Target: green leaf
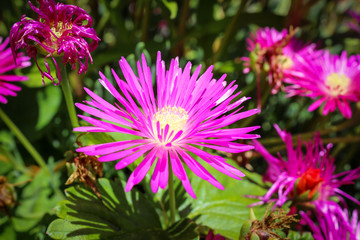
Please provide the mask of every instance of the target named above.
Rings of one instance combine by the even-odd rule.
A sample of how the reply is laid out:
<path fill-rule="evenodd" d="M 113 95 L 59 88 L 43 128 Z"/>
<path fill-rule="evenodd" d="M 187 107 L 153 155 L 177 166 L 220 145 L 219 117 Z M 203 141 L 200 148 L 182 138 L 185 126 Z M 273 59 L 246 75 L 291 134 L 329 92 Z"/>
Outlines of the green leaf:
<path fill-rule="evenodd" d="M 51 86 L 51 85 L 44 88 L 44 91 L 41 91 L 37 92 L 37 98 L 39 106 L 39 114 L 38 121 L 36 126 L 36 130 L 39 130 L 46 126 L 53 118 L 58 111 L 59 107 L 60 107 L 62 98 L 62 93 L 59 87 L 57 86 Z"/>
<path fill-rule="evenodd" d="M 249 218 L 249 210 L 248 205 L 257 201 L 255 200 L 244 197 L 244 195 L 264 195 L 266 190 L 251 182 L 245 177 L 241 180 L 236 180 L 213 169 L 208 168 L 207 170 L 224 186 L 225 190 L 219 190 L 207 182 L 192 174 L 191 181 L 197 199 L 193 199 L 187 195 L 187 200 L 180 208 L 187 208 L 190 206 L 191 210 L 187 217 L 194 219 L 197 223 L 208 227 L 215 230 L 215 232 L 231 239 L 238 239 L 239 237 L 241 227 Z M 256 216 L 263 216 L 265 212 L 265 207 L 253 207 Z M 261 179 L 260 175 L 251 172 L 252 179 Z M 241 171 L 246 172 L 245 170 L 241 169 Z"/>
<path fill-rule="evenodd" d="M 312 237 L 311 233 L 307 232 L 303 233 L 297 232 L 290 230 L 288 235 L 287 237 L 291 240 L 314 240 L 313 235 Z"/>
<path fill-rule="evenodd" d="M 188 220 L 183 220 L 170 227 L 168 231 L 161 228 L 161 224 L 153 203 L 144 197 L 144 195 L 135 189 L 130 192 L 124 192 L 124 183 L 118 180 L 114 182 L 104 178 L 98 180 L 97 187 L 102 198 L 100 199 L 91 191 L 79 186 L 73 187 L 66 189 L 67 200 L 61 201 L 54 209 L 59 218 L 50 224 L 47 231 L 50 237 L 54 239 L 132 239 L 136 236 L 136 239 L 188 239 L 197 234 L 194 231 L 196 225 Z"/>
<path fill-rule="evenodd" d="M 178 6 L 176 2 L 170 2 L 167 0 L 162 0 L 163 3 L 170 12 L 170 19 L 174 19 L 176 17 L 178 10 Z"/>
<path fill-rule="evenodd" d="M 3 224 L 5 225 L 1 225 L 0 232 L 0 239 L 13 240 L 17 239 L 16 237 L 16 233 L 14 227 L 12 225 L 8 224 Z"/>
<path fill-rule="evenodd" d="M 59 195 L 54 195 L 52 190 L 50 186 L 50 176 L 44 170 L 40 170 L 32 181 L 32 182 L 27 185 L 21 193 L 19 201 L 21 204 L 16 208 L 15 215 L 12 219 L 13 225 L 16 231 L 23 232 L 27 231 L 34 227 L 43 217 L 47 213 L 51 213 L 54 207 L 60 199 Z M 53 177 L 57 177 L 58 174 L 53 174 L 52 178 Z"/>

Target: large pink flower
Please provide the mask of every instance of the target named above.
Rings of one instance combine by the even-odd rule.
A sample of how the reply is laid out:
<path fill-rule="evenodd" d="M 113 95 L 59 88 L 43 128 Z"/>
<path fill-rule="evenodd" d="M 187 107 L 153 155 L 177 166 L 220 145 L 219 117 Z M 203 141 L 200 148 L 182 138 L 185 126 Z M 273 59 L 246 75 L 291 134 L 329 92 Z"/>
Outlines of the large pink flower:
<path fill-rule="evenodd" d="M 289 97 L 297 95 L 310 97 L 318 99 L 309 107 L 309 111 L 312 111 L 324 104 L 323 114 L 326 115 L 338 108 L 345 118 L 351 118 L 352 112 L 348 101 L 352 101 L 356 102 L 360 100 L 360 65 L 358 60 L 354 57 L 348 58 L 346 51 L 343 51 L 340 56 L 331 54 L 327 51 L 325 51 L 320 57 L 309 60 L 298 56 L 298 62 L 294 67 L 294 71 L 297 72 L 296 77 L 286 79 L 286 82 L 292 85 L 285 87 Z"/>
<path fill-rule="evenodd" d="M 242 152 L 254 148 L 252 146 L 236 143 L 237 139 L 252 139 L 260 136 L 248 133 L 258 128 L 257 126 L 244 128 L 222 128 L 258 112 L 256 109 L 240 112 L 242 103 L 249 98 L 243 97 L 235 101 L 240 92 L 233 94 L 237 87 L 234 81 L 227 85 L 224 74 L 219 80 L 213 79 L 212 65 L 199 77 L 201 67 L 197 68 L 192 75 L 190 61 L 183 70 L 179 67 L 178 59 L 172 59 L 169 69 L 165 70 L 165 62 L 161 60 L 161 56 L 159 51 L 156 65 L 156 99 L 153 89 L 151 71 L 142 55 L 142 61 L 137 63 L 138 77 L 133 71 L 125 59 L 121 58 L 119 64 L 126 81 L 120 79 L 113 69 L 113 75 L 121 91 L 119 93 L 101 72 L 100 81 L 104 88 L 114 96 L 118 103 L 110 104 L 88 89 L 84 89 L 91 96 L 91 101 L 87 101 L 83 104 L 76 104 L 78 108 L 100 119 L 87 116 L 78 115 L 83 119 L 94 126 L 75 127 L 75 131 L 91 132 L 118 132 L 138 136 L 140 139 L 100 144 L 76 149 L 88 155 L 101 155 L 98 160 L 103 162 L 117 160 L 116 169 L 122 169 L 143 156 L 144 158 L 130 176 L 126 186 L 126 191 L 130 190 L 143 179 L 152 166 L 156 164 L 151 179 L 151 188 L 155 193 L 160 186 L 163 190 L 167 186 L 170 166 L 172 171 L 182 182 L 184 187 L 191 196 L 195 197 L 183 164 L 187 165 L 197 176 L 223 190 L 223 186 L 193 157 L 196 155 L 217 170 L 239 180 L 245 175 L 240 171 L 228 164 L 224 158 L 217 155 L 213 155 L 202 149 L 204 147 L 212 149 L 234 153 Z"/>
<path fill-rule="evenodd" d="M 22 88 L 12 83 L 15 82 L 28 80 L 28 77 L 24 76 L 19 76 L 11 74 L 3 74 L 14 69 L 27 67 L 31 65 L 29 57 L 25 56 L 21 53 L 16 55 L 17 66 L 15 63 L 11 51 L 11 49 L 7 47 L 9 43 L 8 37 L 3 43 L 0 37 L 0 103 L 6 104 L 7 102 L 6 96 L 16 96 L 17 94 L 16 92 L 21 90 Z"/>
<path fill-rule="evenodd" d="M 44 82 L 44 76 L 53 81 L 56 79 L 52 76 L 47 59 L 51 57 L 57 69 L 57 75 L 60 83 L 61 78 L 58 65 L 54 57 L 61 57 L 64 64 L 71 63 L 72 69 L 76 69 L 76 63 L 80 64 L 79 74 L 87 71 L 89 58 L 92 64 L 92 58 L 90 53 L 97 47 L 99 39 L 95 31 L 92 27 L 93 21 L 90 15 L 84 10 L 76 6 L 57 3 L 53 0 L 37 0 L 41 4 L 37 9 L 29 0 L 29 4 L 33 11 L 38 14 L 38 19 L 34 20 L 23 15 L 20 22 L 14 24 L 10 32 L 10 42 L 12 50 L 14 54 L 21 48 L 26 48 L 28 56 L 33 57 L 42 75 Z M 45 54 L 45 61 L 46 71 L 41 70 L 37 62 L 37 53 Z M 84 38 L 89 38 L 91 41 L 90 45 Z"/>
<path fill-rule="evenodd" d="M 335 174 L 335 170 L 334 159 L 329 154 L 331 144 L 324 148 L 319 136 L 315 136 L 313 141 L 305 143 L 306 152 L 304 153 L 301 147 L 302 144 L 300 139 L 297 147 L 295 149 L 293 146 L 291 134 L 281 130 L 276 124 L 275 127 L 286 146 L 287 152 L 286 161 L 279 153 L 277 157 L 272 156 L 258 141 L 254 140 L 255 150 L 262 154 L 269 166 L 263 181 L 268 181 L 274 184 L 263 197 L 258 197 L 261 201 L 253 205 L 265 204 L 270 201 L 274 201 L 276 206 L 280 207 L 288 201 L 294 201 L 301 195 L 301 204 L 307 201 L 310 205 L 318 201 L 326 201 L 335 196 L 339 199 L 341 204 L 346 205 L 343 196 L 353 201 L 358 204 L 360 204 L 358 200 L 339 189 L 343 185 L 352 184 L 354 179 L 360 178 L 360 167 L 355 169 Z"/>

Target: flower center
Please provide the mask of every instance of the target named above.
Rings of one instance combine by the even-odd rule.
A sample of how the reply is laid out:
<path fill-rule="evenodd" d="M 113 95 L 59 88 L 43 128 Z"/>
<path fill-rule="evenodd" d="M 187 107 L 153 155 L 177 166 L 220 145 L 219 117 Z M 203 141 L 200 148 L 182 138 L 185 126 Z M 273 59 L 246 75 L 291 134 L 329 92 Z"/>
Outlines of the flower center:
<path fill-rule="evenodd" d="M 59 56 L 57 53 L 58 47 L 59 49 L 58 42 L 58 38 L 61 38 L 63 35 L 64 31 L 72 29 L 72 23 L 64 23 L 61 21 L 59 21 L 56 26 L 54 22 L 50 23 L 50 28 L 51 32 L 50 34 L 50 38 L 44 40 L 42 43 L 47 46 L 54 50 L 56 50 L 51 54 L 55 57 Z M 39 52 L 40 53 L 46 56 L 47 55 L 49 54 L 49 51 L 45 49 L 41 46 L 40 45 L 36 48 L 38 48 Z"/>
<path fill-rule="evenodd" d="M 288 69 L 292 67 L 294 63 L 291 58 L 285 55 L 281 55 L 277 57 L 277 59 L 282 66 L 283 69 Z"/>
<path fill-rule="evenodd" d="M 320 177 L 320 169 L 313 169 L 311 168 L 309 169 L 299 177 L 299 180 L 297 184 L 297 195 L 301 195 L 303 193 L 310 190 L 308 198 L 309 197 L 310 199 L 316 192 L 321 183 L 322 181 L 323 183 L 323 178 Z"/>
<path fill-rule="evenodd" d="M 186 110 L 180 107 L 176 107 L 166 106 L 158 111 L 154 116 L 153 121 L 153 127 L 155 130 L 156 135 L 163 135 L 163 130 L 165 129 L 166 125 L 170 125 L 169 126 L 168 134 L 172 134 L 170 133 L 176 134 L 178 131 L 183 130 L 189 118 L 188 114 Z M 159 122 L 160 128 L 160 133 L 157 132 L 157 122 Z"/>
<path fill-rule="evenodd" d="M 64 23 L 61 21 L 60 21 L 56 24 L 58 25 L 52 24 L 51 30 L 53 34 L 52 34 L 51 38 L 52 42 L 56 42 L 56 37 L 58 38 L 62 36 L 64 31 L 71 29 L 72 29 L 72 23 Z"/>
<path fill-rule="evenodd" d="M 333 73 L 328 76 L 327 77 L 325 83 L 329 90 L 331 96 L 335 96 L 342 95 L 346 93 L 349 87 L 350 83 L 350 79 L 345 75 L 343 74 Z"/>

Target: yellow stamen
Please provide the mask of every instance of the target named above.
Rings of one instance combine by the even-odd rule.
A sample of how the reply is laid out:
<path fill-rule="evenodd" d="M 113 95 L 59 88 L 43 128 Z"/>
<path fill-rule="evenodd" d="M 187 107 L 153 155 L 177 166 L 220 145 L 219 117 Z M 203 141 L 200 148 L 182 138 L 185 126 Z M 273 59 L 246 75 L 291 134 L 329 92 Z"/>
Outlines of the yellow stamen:
<path fill-rule="evenodd" d="M 342 95 L 346 93 L 349 87 L 350 83 L 350 78 L 343 74 L 333 73 L 326 77 L 326 79 L 325 84 L 328 88 L 331 96 L 335 96 Z"/>
<path fill-rule="evenodd" d="M 161 133 L 161 129 L 165 129 L 165 125 L 169 125 L 169 129 L 168 136 L 173 130 L 173 136 L 179 131 L 184 129 L 185 126 L 189 118 L 188 114 L 186 110 L 180 107 L 176 107 L 166 106 L 158 111 L 154 116 L 153 121 L 153 127 L 155 132 L 155 136 L 156 136 Z M 157 122 L 159 122 L 160 126 L 160 133 L 157 132 Z"/>
<path fill-rule="evenodd" d="M 291 58 L 285 55 L 281 55 L 277 57 L 277 59 L 282 66 L 283 69 L 287 69 L 291 68 L 294 64 L 294 63 Z"/>

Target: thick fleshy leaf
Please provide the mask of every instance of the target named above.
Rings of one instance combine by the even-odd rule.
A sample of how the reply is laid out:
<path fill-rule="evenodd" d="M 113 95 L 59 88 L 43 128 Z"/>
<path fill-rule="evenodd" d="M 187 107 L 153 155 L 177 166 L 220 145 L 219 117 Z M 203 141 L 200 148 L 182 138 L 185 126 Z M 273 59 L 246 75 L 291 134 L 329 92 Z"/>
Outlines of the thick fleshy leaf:
<path fill-rule="evenodd" d="M 98 180 L 96 185 L 101 196 L 101 200 L 91 191 L 79 186 L 73 187 L 66 189 L 67 200 L 61 201 L 54 209 L 59 218 L 53 221 L 49 226 L 47 231 L 48 235 L 54 239 L 71 239 L 75 240 L 86 239 L 133 239 L 136 235 L 136 239 L 192 239 L 198 235 L 194 231 L 196 225 L 188 219 L 184 219 L 180 222 L 176 223 L 167 230 L 162 229 L 159 217 L 152 203 L 141 193 L 135 189 L 130 192 L 124 192 L 125 183 L 118 180 L 114 182 L 104 178 Z"/>

